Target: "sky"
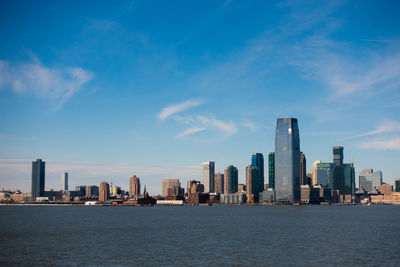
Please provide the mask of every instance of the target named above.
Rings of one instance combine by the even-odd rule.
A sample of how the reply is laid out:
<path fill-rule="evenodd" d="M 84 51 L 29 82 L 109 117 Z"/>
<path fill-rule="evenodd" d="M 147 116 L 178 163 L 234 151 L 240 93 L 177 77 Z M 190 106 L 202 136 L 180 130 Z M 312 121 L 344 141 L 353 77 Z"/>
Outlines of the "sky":
<path fill-rule="evenodd" d="M 263 152 L 265 160 L 274 147 L 276 119 L 283 117 L 298 118 L 301 148 L 307 159 L 307 171 L 311 171 L 313 161 L 332 162 L 332 146 L 344 145 L 344 162 L 354 162 L 357 182 L 359 172 L 367 168 L 383 171 L 383 181 L 393 184 L 393 179 L 400 175 L 400 1 L 371 1 L 142 1 L 6 1 L 0 1 L 0 188 L 31 191 L 31 162 L 39 157 L 46 162 L 46 189 L 61 190 L 61 172 L 69 172 L 69 188 L 108 181 L 127 190 L 130 176 L 136 174 L 152 196 L 161 193 L 161 179 L 178 178 L 185 188 L 187 179 L 201 180 L 201 163 L 214 160 L 216 171 L 222 172 L 230 164 L 239 167 L 239 183 L 245 183 L 245 167 L 250 164 L 252 152 Z"/>

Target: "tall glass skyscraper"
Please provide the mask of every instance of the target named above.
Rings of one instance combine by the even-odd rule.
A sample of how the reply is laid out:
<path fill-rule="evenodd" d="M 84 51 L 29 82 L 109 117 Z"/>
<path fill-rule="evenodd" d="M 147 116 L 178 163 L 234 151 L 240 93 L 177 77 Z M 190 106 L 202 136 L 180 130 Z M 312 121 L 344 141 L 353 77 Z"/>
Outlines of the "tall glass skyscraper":
<path fill-rule="evenodd" d="M 289 204 L 299 202 L 300 198 L 300 142 L 297 118 L 281 118 L 277 120 L 275 143 L 275 182 L 276 202 L 280 203 Z"/>
<path fill-rule="evenodd" d="M 238 169 L 232 165 L 230 165 L 225 169 L 224 174 L 224 194 L 233 194 L 238 192 Z"/>
<path fill-rule="evenodd" d="M 202 168 L 203 174 L 202 182 L 204 185 L 204 192 L 207 193 L 214 193 L 215 191 L 215 187 L 214 189 L 215 183 L 215 163 L 211 161 L 210 161 L 202 164 Z"/>
<path fill-rule="evenodd" d="M 259 171 L 259 173 L 254 190 L 258 192 L 262 192 L 264 189 L 264 161 L 263 154 L 261 153 L 253 153 L 252 156 L 252 161 L 251 165 L 257 167 Z"/>
<path fill-rule="evenodd" d="M 38 160 L 32 162 L 32 173 L 31 194 L 31 199 L 35 201 L 37 196 L 38 197 L 42 196 L 44 195 L 45 185 L 45 162 L 40 159 L 36 159 Z"/>
<path fill-rule="evenodd" d="M 268 173 L 269 179 L 268 184 L 269 188 L 270 188 L 274 189 L 275 187 L 275 154 L 274 152 L 270 152 L 268 156 Z"/>

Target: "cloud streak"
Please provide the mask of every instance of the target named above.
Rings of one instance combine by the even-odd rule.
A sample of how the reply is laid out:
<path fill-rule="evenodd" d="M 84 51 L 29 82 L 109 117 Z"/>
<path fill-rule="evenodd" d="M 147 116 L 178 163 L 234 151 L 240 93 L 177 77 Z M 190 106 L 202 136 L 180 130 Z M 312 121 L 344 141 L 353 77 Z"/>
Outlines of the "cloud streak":
<path fill-rule="evenodd" d="M 78 67 L 53 68 L 45 67 L 37 59 L 32 62 L 19 64 L 11 64 L 8 62 L 0 60 L 0 88 L 9 88 L 13 91 L 20 94 L 34 94 L 49 100 L 55 109 L 59 109 L 64 103 L 80 90 L 82 89 L 85 84 L 92 80 L 94 76 L 91 72 Z"/>
<path fill-rule="evenodd" d="M 376 129 L 372 131 L 360 134 L 353 136 L 348 137 L 347 139 L 350 139 L 362 137 L 369 136 L 386 133 L 400 132 L 400 122 L 396 121 L 387 121 Z"/>
<path fill-rule="evenodd" d="M 171 105 L 164 108 L 157 116 L 160 120 L 164 120 L 171 116 L 172 115 L 186 110 L 192 107 L 195 107 L 201 105 L 205 103 L 205 101 L 200 99 L 193 99 L 187 101 Z"/>
<path fill-rule="evenodd" d="M 383 140 L 371 140 L 359 143 L 357 146 L 358 147 L 362 149 L 366 149 L 383 150 L 400 150 L 400 137 L 395 137 L 395 138 Z"/>

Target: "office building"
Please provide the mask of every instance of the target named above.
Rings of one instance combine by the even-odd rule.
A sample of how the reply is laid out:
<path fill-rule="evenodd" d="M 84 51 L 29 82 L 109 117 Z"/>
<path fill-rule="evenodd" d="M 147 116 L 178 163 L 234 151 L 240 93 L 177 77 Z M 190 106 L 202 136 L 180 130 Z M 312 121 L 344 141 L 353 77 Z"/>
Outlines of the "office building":
<path fill-rule="evenodd" d="M 256 166 L 258 168 L 259 172 L 259 173 L 254 190 L 258 192 L 262 192 L 264 189 L 264 161 L 263 154 L 261 153 L 253 153 L 252 155 L 251 164 L 252 166 Z"/>
<path fill-rule="evenodd" d="M 140 179 L 135 175 L 133 175 L 130 179 L 129 194 L 130 198 L 131 198 L 136 195 L 140 195 Z"/>
<path fill-rule="evenodd" d="M 293 118 L 281 118 L 277 120 L 275 142 L 275 184 L 276 202 L 284 204 L 298 203 L 300 200 L 300 142 L 298 124 L 297 119 Z"/>
<path fill-rule="evenodd" d="M 320 162 L 322 161 L 318 160 L 313 163 L 312 179 L 312 185 L 316 185 L 318 184 L 317 173 L 317 167 L 318 163 L 322 163 Z"/>
<path fill-rule="evenodd" d="M 94 198 L 99 196 L 99 187 L 94 185 L 90 185 L 85 187 L 85 191 L 86 195 L 84 195 L 88 198 Z"/>
<path fill-rule="evenodd" d="M 32 162 L 32 171 L 31 192 L 31 199 L 35 201 L 37 197 L 41 197 L 44 196 L 45 184 L 45 162 L 40 159 L 36 159 L 38 160 Z"/>
<path fill-rule="evenodd" d="M 110 189 L 110 194 L 113 196 L 117 196 L 122 194 L 122 191 L 120 186 L 112 186 Z"/>
<path fill-rule="evenodd" d="M 337 147 L 333 147 L 333 156 L 334 164 L 336 165 L 333 171 L 333 181 L 329 183 L 328 188 L 336 190 L 339 190 L 341 197 L 340 201 L 343 202 L 349 203 L 354 201 L 355 187 L 355 172 L 353 163 L 343 164 L 343 150 L 344 148 L 340 146 L 335 146 Z"/>
<path fill-rule="evenodd" d="M 232 165 L 230 165 L 225 169 L 224 174 L 224 194 L 233 194 L 237 192 L 238 192 L 238 169 Z"/>
<path fill-rule="evenodd" d="M 219 172 L 215 174 L 215 193 L 218 193 L 223 194 L 224 192 L 224 174 L 223 174 Z"/>
<path fill-rule="evenodd" d="M 187 191 L 188 195 L 192 194 L 196 194 L 203 193 L 204 191 L 204 185 L 199 181 L 193 180 L 189 180 L 187 183 Z"/>
<path fill-rule="evenodd" d="M 313 176 L 313 180 L 315 179 L 315 181 L 314 185 L 320 185 L 324 187 L 326 187 L 331 183 L 332 185 L 333 181 L 333 175 L 336 164 L 334 163 L 324 163 L 318 160 L 315 164 L 315 172 L 313 172 L 313 175 L 315 175 L 315 178 Z"/>
<path fill-rule="evenodd" d="M 395 178 L 395 192 L 400 192 L 400 178 Z"/>
<path fill-rule="evenodd" d="M 275 154 L 274 152 L 270 152 L 268 156 L 268 166 L 269 182 L 268 184 L 269 188 L 274 189 L 275 187 Z"/>
<path fill-rule="evenodd" d="M 214 186 L 215 184 L 214 178 L 215 174 L 215 163 L 211 161 L 210 161 L 202 164 L 202 168 L 203 176 L 202 183 L 204 184 L 205 192 L 206 193 L 211 193 L 215 192 Z"/>
<path fill-rule="evenodd" d="M 181 187 L 181 182 L 180 184 L 179 179 L 166 179 L 162 180 L 162 196 L 164 197 L 168 197 L 183 196 L 183 191 L 184 191 Z"/>
<path fill-rule="evenodd" d="M 249 203 L 253 203 L 258 202 L 258 195 L 260 191 L 259 184 L 259 179 L 260 171 L 258 167 L 256 166 L 250 165 L 246 167 L 246 186 L 247 202 Z"/>
<path fill-rule="evenodd" d="M 385 183 L 384 183 L 378 187 L 378 190 L 381 194 L 386 195 L 391 195 L 393 192 L 393 186 Z"/>
<path fill-rule="evenodd" d="M 238 192 L 241 193 L 246 193 L 246 185 L 244 184 L 238 184 Z"/>
<path fill-rule="evenodd" d="M 68 190 L 68 174 L 69 173 L 66 172 L 62 173 L 61 178 L 61 186 L 62 184 L 61 190 L 66 191 Z"/>
<path fill-rule="evenodd" d="M 337 147 L 333 147 L 333 163 L 337 164 L 335 165 L 338 166 L 342 166 L 343 164 L 343 150 L 344 148 L 340 146 L 335 146 Z"/>
<path fill-rule="evenodd" d="M 105 201 L 109 200 L 110 194 L 110 188 L 108 183 L 106 182 L 101 182 L 99 188 L 99 202 L 107 202 Z"/>
<path fill-rule="evenodd" d="M 304 153 L 302 152 L 300 152 L 300 185 L 306 185 L 307 183 L 306 165 L 306 158 Z"/>
<path fill-rule="evenodd" d="M 359 175 L 359 189 L 365 191 L 370 194 L 375 194 L 378 192 L 378 188 L 382 183 L 382 173 L 381 171 L 373 172 L 373 169 L 367 169 L 362 171 Z"/>

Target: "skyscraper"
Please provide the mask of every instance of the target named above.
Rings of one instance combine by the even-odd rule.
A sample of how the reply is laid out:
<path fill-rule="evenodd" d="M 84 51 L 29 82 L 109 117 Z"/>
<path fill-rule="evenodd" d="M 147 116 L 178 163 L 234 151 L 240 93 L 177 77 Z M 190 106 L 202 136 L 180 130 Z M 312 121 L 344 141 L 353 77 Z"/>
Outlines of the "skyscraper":
<path fill-rule="evenodd" d="M 343 164 L 343 152 L 344 148 L 340 146 L 335 146 L 337 147 L 333 147 L 333 159 L 336 166 L 333 170 L 333 181 L 329 183 L 328 187 L 331 189 L 339 190 L 341 195 L 341 201 L 349 203 L 353 201 L 353 197 L 355 192 L 355 171 L 353 163 Z"/>
<path fill-rule="evenodd" d="M 238 169 L 232 165 L 230 165 L 225 169 L 224 174 L 224 194 L 230 194 L 237 193 L 238 191 Z"/>
<path fill-rule="evenodd" d="M 130 197 L 131 198 L 135 196 L 140 194 L 140 179 L 135 175 L 133 175 L 130 179 L 129 193 Z"/>
<path fill-rule="evenodd" d="M 306 166 L 306 158 L 304 153 L 302 152 L 300 152 L 300 185 L 306 185 L 307 183 Z"/>
<path fill-rule="evenodd" d="M 99 202 L 104 202 L 108 200 L 109 198 L 110 192 L 110 188 L 108 183 L 106 182 L 101 182 L 99 188 Z"/>
<path fill-rule="evenodd" d="M 211 161 L 210 161 L 202 164 L 203 176 L 202 182 L 204 185 L 204 192 L 207 193 L 212 193 L 215 191 L 214 187 L 215 183 L 214 179 L 215 173 L 215 163 Z"/>
<path fill-rule="evenodd" d="M 259 168 L 256 166 L 250 165 L 246 167 L 246 191 L 247 195 L 258 195 L 259 191 L 259 184 L 258 184 L 260 172 Z"/>
<path fill-rule="evenodd" d="M 268 187 L 274 189 L 275 187 L 275 154 L 274 152 L 270 152 L 268 156 L 268 168 L 269 180 Z"/>
<path fill-rule="evenodd" d="M 333 160 L 336 165 L 336 166 L 340 166 L 343 165 L 343 147 L 339 146 L 335 146 L 337 147 L 333 147 Z"/>
<path fill-rule="evenodd" d="M 60 190 L 67 191 L 68 189 L 68 174 L 69 173 L 65 172 L 63 174 L 62 172 L 61 179 L 62 189 Z"/>
<path fill-rule="evenodd" d="M 395 192 L 400 192 L 400 178 L 395 178 Z"/>
<path fill-rule="evenodd" d="M 313 174 L 313 178 L 315 174 L 315 184 L 313 185 L 320 185 L 326 187 L 330 184 L 332 184 L 333 180 L 334 169 L 336 168 L 336 164 L 334 163 L 324 163 L 320 161 L 317 161 L 314 163 L 315 167 L 315 171 Z"/>
<path fill-rule="evenodd" d="M 252 156 L 251 166 L 255 166 L 258 168 L 259 172 L 258 178 L 257 178 L 255 190 L 259 192 L 262 192 L 264 189 L 264 161 L 263 154 L 261 153 L 253 153 Z"/>
<path fill-rule="evenodd" d="M 318 163 L 322 163 L 321 162 L 320 160 L 316 160 L 313 164 L 312 179 L 312 185 L 317 185 L 318 183 L 317 173 L 317 169 Z"/>
<path fill-rule="evenodd" d="M 277 120 L 275 143 L 275 181 L 276 201 L 279 203 L 284 203 L 288 204 L 298 202 L 300 201 L 300 142 L 298 124 L 296 118 L 281 118 Z"/>
<path fill-rule="evenodd" d="M 224 174 L 218 172 L 218 173 L 215 174 L 215 193 L 218 193 L 223 194 L 224 192 Z"/>
<path fill-rule="evenodd" d="M 179 179 L 166 179 L 162 180 L 162 196 L 165 197 L 171 196 L 175 196 L 180 194 L 181 184 L 179 181 Z"/>
<path fill-rule="evenodd" d="M 374 173 L 372 169 L 366 169 L 368 170 L 363 170 L 359 175 L 359 189 L 362 189 L 369 193 L 377 193 L 378 191 L 379 186 L 382 185 L 382 172 L 380 171 L 375 172 Z"/>
<path fill-rule="evenodd" d="M 36 197 L 39 197 L 44 195 L 45 183 L 45 162 L 40 159 L 36 159 L 38 160 L 32 162 L 32 171 L 31 192 L 31 199 L 36 201 Z"/>

